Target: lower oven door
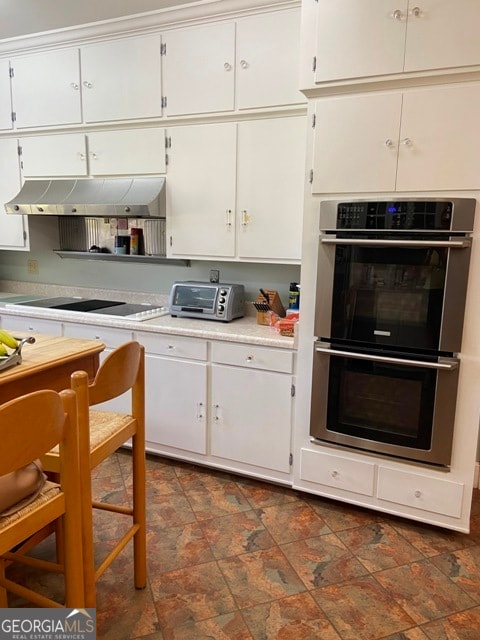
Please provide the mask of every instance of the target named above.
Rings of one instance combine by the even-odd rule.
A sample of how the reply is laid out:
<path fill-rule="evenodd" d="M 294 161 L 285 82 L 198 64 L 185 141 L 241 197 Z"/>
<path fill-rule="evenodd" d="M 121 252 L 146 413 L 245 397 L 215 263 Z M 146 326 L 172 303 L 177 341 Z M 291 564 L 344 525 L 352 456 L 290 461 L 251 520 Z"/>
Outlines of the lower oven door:
<path fill-rule="evenodd" d="M 453 358 L 438 358 L 433 361 L 412 357 L 392 357 L 372 352 L 349 351 L 317 341 L 315 347 L 312 392 L 310 435 L 316 439 L 408 459 L 446 466 L 450 465 L 457 389 L 459 360 Z"/>

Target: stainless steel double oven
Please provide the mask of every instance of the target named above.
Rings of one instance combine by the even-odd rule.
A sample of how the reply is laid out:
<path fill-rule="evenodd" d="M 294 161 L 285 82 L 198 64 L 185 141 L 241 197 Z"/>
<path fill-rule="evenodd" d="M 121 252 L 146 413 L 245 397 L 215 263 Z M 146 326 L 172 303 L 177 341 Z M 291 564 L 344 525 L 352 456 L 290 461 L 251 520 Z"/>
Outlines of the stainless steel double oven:
<path fill-rule="evenodd" d="M 320 233 L 316 301 L 315 335 L 310 434 L 314 439 L 411 460 L 445 466 L 450 465 L 458 381 L 459 361 L 470 256 L 471 237 L 476 200 L 467 198 L 428 199 L 325 201 L 320 204 Z"/>

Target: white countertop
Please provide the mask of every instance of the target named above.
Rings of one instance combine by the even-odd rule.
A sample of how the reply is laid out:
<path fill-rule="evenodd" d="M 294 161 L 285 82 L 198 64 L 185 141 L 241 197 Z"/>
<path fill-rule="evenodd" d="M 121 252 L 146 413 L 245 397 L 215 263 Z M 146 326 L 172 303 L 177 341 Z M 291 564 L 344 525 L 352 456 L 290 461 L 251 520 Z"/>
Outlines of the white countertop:
<path fill-rule="evenodd" d="M 16 307 L 9 305 L 9 300 L 18 298 L 28 292 L 12 291 L 8 292 L 0 291 L 0 311 L 5 320 L 2 327 L 8 330 L 8 323 L 7 316 L 23 316 L 83 324 L 88 324 L 106 327 L 113 327 L 139 331 L 187 336 L 198 338 L 211 339 L 261 345 L 285 349 L 295 349 L 294 338 L 280 335 L 274 328 L 257 324 L 255 315 L 248 315 L 228 323 L 190 318 L 174 318 L 168 315 L 144 321 L 137 321 L 120 317 L 44 308 L 20 306 Z M 50 289 L 49 294 L 36 292 L 34 293 L 38 297 L 64 294 L 53 293 Z M 95 297 L 97 292 L 89 291 L 89 297 Z M 114 292 L 118 299 L 119 292 Z"/>

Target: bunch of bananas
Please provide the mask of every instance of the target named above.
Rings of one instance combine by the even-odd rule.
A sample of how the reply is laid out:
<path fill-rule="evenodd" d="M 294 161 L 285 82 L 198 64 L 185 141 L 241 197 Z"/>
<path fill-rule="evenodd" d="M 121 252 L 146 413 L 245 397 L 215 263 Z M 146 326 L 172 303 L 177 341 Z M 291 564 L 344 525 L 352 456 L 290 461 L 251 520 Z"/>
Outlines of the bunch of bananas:
<path fill-rule="evenodd" d="M 18 345 L 18 341 L 11 334 L 4 330 L 0 330 L 0 357 L 9 355 L 7 348 L 8 347 L 12 349 L 16 349 Z"/>

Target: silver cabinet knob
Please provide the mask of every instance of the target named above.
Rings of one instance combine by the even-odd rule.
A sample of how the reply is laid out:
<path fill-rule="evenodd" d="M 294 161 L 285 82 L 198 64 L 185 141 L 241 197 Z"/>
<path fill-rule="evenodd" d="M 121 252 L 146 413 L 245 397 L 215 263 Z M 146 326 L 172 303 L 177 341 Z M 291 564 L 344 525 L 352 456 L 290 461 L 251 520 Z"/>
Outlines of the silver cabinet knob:
<path fill-rule="evenodd" d="M 93 87 L 92 83 L 88 82 L 89 81 L 84 81 L 83 84 L 83 86 L 89 89 Z"/>
<path fill-rule="evenodd" d="M 224 64 L 224 68 L 226 71 L 230 71 L 232 69 L 232 65 L 230 63 L 226 62 Z"/>
<path fill-rule="evenodd" d="M 395 10 L 394 10 L 392 15 L 395 20 L 402 20 L 403 16 L 401 10 L 397 9 Z"/>
<path fill-rule="evenodd" d="M 385 144 L 386 147 L 390 148 L 394 146 L 393 143 L 392 139 L 388 138 L 389 139 L 386 139 L 384 144 Z"/>
<path fill-rule="evenodd" d="M 339 472 L 335 470 L 331 472 L 332 479 L 333 478 L 337 478 L 339 476 Z"/>
<path fill-rule="evenodd" d="M 420 17 L 421 15 L 421 9 L 417 6 L 418 7 L 414 7 L 411 11 L 411 15 L 415 16 L 416 17 Z"/>
<path fill-rule="evenodd" d="M 245 60 L 243 59 L 240 61 L 240 65 L 242 69 L 247 69 L 249 66 L 248 62 Z"/>
<path fill-rule="evenodd" d="M 69 85 L 75 90 L 79 90 L 79 84 L 75 82 L 73 82 Z"/>
<path fill-rule="evenodd" d="M 85 153 L 79 152 L 79 156 L 80 160 L 85 160 L 86 158 L 86 157 Z"/>
<path fill-rule="evenodd" d="M 417 490 L 416 490 L 414 494 L 416 498 L 420 498 L 422 495 L 421 491 Z"/>
<path fill-rule="evenodd" d="M 251 362 L 254 360 L 254 356 L 250 355 L 248 357 L 247 355 L 246 361 L 250 363 Z"/>
<path fill-rule="evenodd" d="M 90 155 L 93 159 L 97 159 L 98 157 L 98 156 L 95 152 L 91 152 Z"/>
<path fill-rule="evenodd" d="M 402 140 L 402 144 L 405 146 L 411 146 L 412 144 L 412 142 L 410 138 L 407 137 Z"/>

